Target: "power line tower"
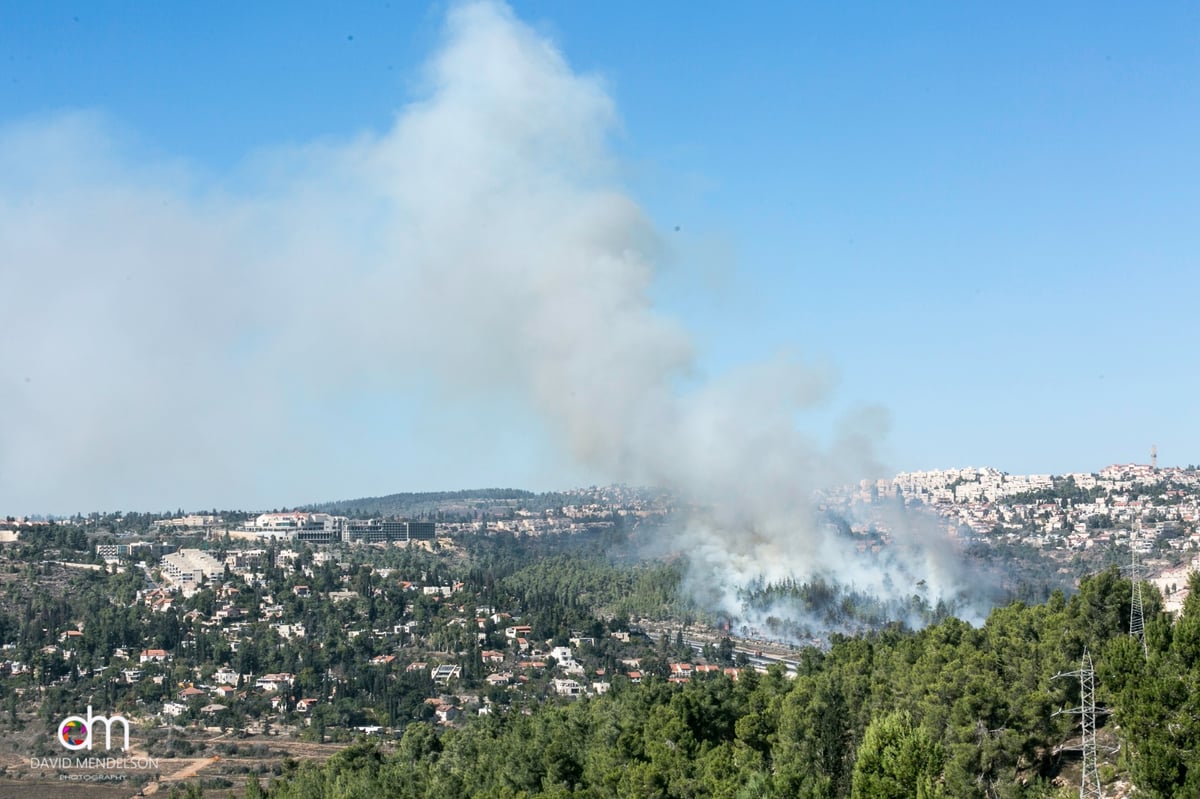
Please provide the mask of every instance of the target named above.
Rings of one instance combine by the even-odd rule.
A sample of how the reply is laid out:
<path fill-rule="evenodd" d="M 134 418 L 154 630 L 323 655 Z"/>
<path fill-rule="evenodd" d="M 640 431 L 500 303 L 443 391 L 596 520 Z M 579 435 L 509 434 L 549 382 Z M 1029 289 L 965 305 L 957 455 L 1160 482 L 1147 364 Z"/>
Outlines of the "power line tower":
<path fill-rule="evenodd" d="M 1081 747 L 1083 756 L 1081 784 L 1079 795 L 1080 799 L 1104 799 L 1098 773 L 1096 739 L 1095 681 L 1092 659 L 1089 652 L 1085 647 L 1080 668 L 1076 671 L 1060 673 L 1054 679 L 1065 677 L 1078 677 L 1080 684 L 1080 706 L 1072 709 L 1062 710 L 1055 714 L 1066 713 L 1080 716 L 1082 739 Z"/>
<path fill-rule="evenodd" d="M 1137 554 L 1138 538 L 1136 531 L 1131 537 L 1131 560 L 1129 571 L 1132 588 L 1131 593 L 1130 635 L 1140 643 L 1143 650 L 1144 657 L 1148 657 L 1148 650 L 1144 630 L 1144 619 L 1142 585 Z"/>

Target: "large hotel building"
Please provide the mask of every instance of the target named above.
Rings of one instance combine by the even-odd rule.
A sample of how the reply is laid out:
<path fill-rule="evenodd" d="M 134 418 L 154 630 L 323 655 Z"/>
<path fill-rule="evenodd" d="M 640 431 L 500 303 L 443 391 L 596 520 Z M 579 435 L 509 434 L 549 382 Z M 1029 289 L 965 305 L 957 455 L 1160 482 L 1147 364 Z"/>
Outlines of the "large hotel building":
<path fill-rule="evenodd" d="M 384 520 L 359 520 L 322 513 L 290 512 L 262 514 L 245 525 L 243 529 L 263 537 L 273 537 L 319 544 L 346 542 L 380 543 L 391 542 L 427 541 L 435 539 L 435 524 L 431 522 Z"/>

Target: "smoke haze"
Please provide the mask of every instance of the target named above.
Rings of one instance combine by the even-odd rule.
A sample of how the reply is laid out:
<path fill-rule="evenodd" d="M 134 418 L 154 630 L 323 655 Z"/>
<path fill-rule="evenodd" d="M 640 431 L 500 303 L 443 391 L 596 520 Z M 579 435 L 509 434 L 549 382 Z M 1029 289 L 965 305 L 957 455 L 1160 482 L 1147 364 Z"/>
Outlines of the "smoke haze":
<path fill-rule="evenodd" d="M 700 373 L 689 333 L 653 306 L 648 295 L 664 246 L 652 223 L 621 188 L 610 144 L 618 116 L 601 80 L 573 72 L 555 47 L 494 3 L 472 3 L 450 11 L 443 44 L 428 65 L 420 98 L 401 110 L 386 132 L 260 155 L 229 181 L 214 181 L 172 161 L 140 162 L 120 150 L 124 139 L 102 118 L 82 113 L 29 122 L 0 131 L 0 292 L 6 298 L 0 349 L 0 506 L 16 513 L 176 504 L 275 504 L 327 498 L 333 474 L 354 475 L 378 431 L 312 428 L 322 406 L 355 412 L 354 396 L 420 395 L 429 418 L 396 420 L 404 429 L 471 430 L 475 409 L 488 406 L 536 423 L 557 458 L 548 470 L 669 487 L 704 508 L 681 534 L 704 574 L 719 574 L 720 605 L 734 611 L 736 587 L 757 574 L 771 579 L 831 572 L 864 591 L 912 593 L 890 581 L 898 566 L 864 556 L 820 526 L 812 511 L 813 490 L 879 472 L 871 446 L 887 429 L 879 410 L 845 421 L 832 446 L 822 447 L 798 428 L 798 415 L 827 403 L 832 379 L 784 351 L 715 377 Z M 899 571 L 949 595 L 960 589 L 955 571 L 930 545 L 908 549 Z M 408 440 L 382 439 L 415 459 L 437 444 L 417 431 Z M 398 491 L 377 457 L 375 485 Z M 460 486 L 471 480 L 471 464 L 460 463 Z"/>

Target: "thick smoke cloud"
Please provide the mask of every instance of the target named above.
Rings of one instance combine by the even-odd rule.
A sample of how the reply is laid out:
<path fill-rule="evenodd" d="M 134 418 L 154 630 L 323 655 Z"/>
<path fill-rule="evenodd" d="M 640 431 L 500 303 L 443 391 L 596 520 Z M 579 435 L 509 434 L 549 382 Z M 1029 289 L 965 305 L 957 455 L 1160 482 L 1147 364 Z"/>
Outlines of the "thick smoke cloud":
<path fill-rule="evenodd" d="M 812 516 L 812 492 L 876 470 L 870 445 L 887 424 L 876 415 L 848 421 L 832 446 L 822 448 L 797 428 L 798 415 L 827 401 L 830 379 L 784 352 L 709 380 L 699 372 L 688 331 L 653 307 L 648 294 L 663 247 L 651 222 L 620 188 L 608 143 L 618 120 L 602 81 L 573 73 L 559 52 L 497 4 L 474 3 L 450 11 L 444 44 L 428 65 L 421 99 L 400 110 L 391 129 L 344 143 L 295 148 L 259 157 L 233 179 L 216 183 L 173 163 L 136 164 L 101 120 L 83 114 L 27 123 L 0 133 L 0 290 L 6 298 L 0 347 L 0 504 L 32 512 L 68 497 L 75 508 L 153 506 L 186 483 L 223 497 L 253 497 L 265 471 L 295 475 L 299 486 L 336 467 L 315 454 L 324 446 L 298 409 L 346 391 L 427 383 L 484 405 L 500 395 L 531 409 L 569 458 L 602 478 L 665 485 L 704 509 L 683 532 L 689 550 L 726 586 L 718 604 L 735 606 L 734 587 L 756 574 L 772 578 L 834 571 L 861 588 L 886 592 L 890 567 L 861 557 L 849 542 L 823 532 Z M 933 579 L 932 561 L 923 554 L 904 568 Z"/>

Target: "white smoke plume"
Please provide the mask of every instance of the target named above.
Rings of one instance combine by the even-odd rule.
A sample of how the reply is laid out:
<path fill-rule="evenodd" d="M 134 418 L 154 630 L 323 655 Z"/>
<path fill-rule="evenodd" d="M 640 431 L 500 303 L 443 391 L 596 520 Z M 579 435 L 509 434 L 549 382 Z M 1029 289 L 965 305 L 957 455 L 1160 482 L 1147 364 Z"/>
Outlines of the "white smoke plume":
<path fill-rule="evenodd" d="M 154 507 L 189 484 L 216 497 L 259 497 L 268 470 L 321 499 L 319 479 L 344 465 L 322 454 L 334 451 L 353 462 L 359 446 L 336 448 L 337 431 L 315 432 L 304 409 L 356 388 L 415 389 L 434 380 L 446 396 L 471 396 L 474 402 L 510 401 L 532 409 L 569 458 L 606 479 L 665 485 L 704 509 L 683 534 L 694 557 L 733 589 L 754 574 L 774 578 L 829 573 L 868 591 L 888 591 L 890 566 L 860 555 L 849 541 L 826 533 L 812 516 L 812 491 L 876 470 L 870 444 L 886 426 L 877 415 L 850 421 L 833 445 L 823 449 L 797 427 L 798 414 L 825 403 L 831 380 L 785 352 L 712 379 L 700 374 L 688 331 L 653 307 L 648 294 L 663 247 L 652 223 L 622 189 L 610 144 L 618 116 L 601 80 L 573 72 L 557 49 L 495 2 L 456 6 L 448 15 L 444 43 L 428 66 L 420 99 L 399 110 L 391 129 L 342 143 L 300 147 L 259 157 L 228 181 L 213 180 L 177 163 L 136 163 L 102 120 L 82 113 L 0 129 L 0 325 L 0 506 L 35 512 L 68 497 L 74 508 Z M 955 577 L 923 554 L 904 568 L 955 593 Z"/>

